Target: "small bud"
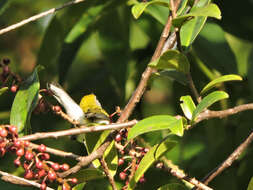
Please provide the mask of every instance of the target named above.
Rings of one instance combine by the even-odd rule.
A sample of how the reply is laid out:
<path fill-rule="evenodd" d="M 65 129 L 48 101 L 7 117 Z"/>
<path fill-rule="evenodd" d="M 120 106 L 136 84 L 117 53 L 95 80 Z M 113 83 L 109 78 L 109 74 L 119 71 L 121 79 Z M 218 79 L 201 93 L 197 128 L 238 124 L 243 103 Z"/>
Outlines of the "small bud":
<path fill-rule="evenodd" d="M 34 156 L 32 152 L 29 150 L 28 149 L 25 153 L 25 159 L 29 161 L 31 161 L 32 160 Z"/>
<path fill-rule="evenodd" d="M 18 167 L 21 165 L 20 159 L 18 158 L 14 160 L 14 164 L 17 168 Z"/>
<path fill-rule="evenodd" d="M 0 136 L 4 138 L 5 137 L 8 135 L 8 131 L 4 128 L 1 128 L 0 131 Z"/>
<path fill-rule="evenodd" d="M 41 152 L 45 152 L 46 150 L 46 146 L 43 144 L 42 144 L 38 147 L 38 151 Z"/>
<path fill-rule="evenodd" d="M 55 180 L 56 180 L 57 175 L 56 174 L 54 170 L 50 169 L 48 172 L 48 178 L 51 182 Z"/>
<path fill-rule="evenodd" d="M 118 162 L 118 166 L 122 165 L 123 163 L 124 165 L 124 159 L 123 158 L 119 158 Z"/>
<path fill-rule="evenodd" d="M 60 169 L 64 171 L 70 170 L 68 169 L 70 168 L 68 164 L 64 163 L 65 164 L 60 165 Z"/>
<path fill-rule="evenodd" d="M 34 176 L 33 172 L 31 170 L 27 170 L 25 173 L 24 178 L 28 179 L 32 179 Z"/>
<path fill-rule="evenodd" d="M 11 86 L 10 90 L 12 91 L 10 92 L 16 93 L 18 89 L 18 86 L 17 85 L 13 85 L 14 86 Z"/>
<path fill-rule="evenodd" d="M 115 138 L 116 142 L 120 142 L 122 140 L 122 136 L 118 133 Z"/>
<path fill-rule="evenodd" d="M 127 176 L 128 175 L 124 172 L 120 172 L 119 176 L 121 180 L 125 180 Z"/>
<path fill-rule="evenodd" d="M 22 157 L 24 154 L 25 153 L 24 148 L 20 147 L 22 148 L 20 148 L 16 150 L 16 155 L 20 157 Z"/>

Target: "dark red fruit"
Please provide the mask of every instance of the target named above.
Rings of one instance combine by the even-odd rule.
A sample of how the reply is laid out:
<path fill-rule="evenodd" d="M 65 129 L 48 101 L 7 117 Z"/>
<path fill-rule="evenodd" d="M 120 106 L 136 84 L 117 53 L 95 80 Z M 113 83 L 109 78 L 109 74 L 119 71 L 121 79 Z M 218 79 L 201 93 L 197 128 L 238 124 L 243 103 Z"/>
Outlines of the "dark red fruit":
<path fill-rule="evenodd" d="M 37 174 L 38 174 L 38 178 L 42 178 L 42 177 L 46 176 L 46 171 L 44 169 L 40 169 L 42 170 L 39 170 Z"/>
<path fill-rule="evenodd" d="M 43 144 L 42 144 L 38 147 L 38 151 L 41 152 L 45 152 L 46 150 L 46 146 Z"/>
<path fill-rule="evenodd" d="M 53 106 L 53 111 L 58 112 L 62 111 L 61 110 L 61 107 L 59 106 Z"/>
<path fill-rule="evenodd" d="M 140 183 L 142 183 L 146 182 L 146 180 L 143 175 L 139 180 Z"/>
<path fill-rule="evenodd" d="M 48 153 L 44 153 L 41 155 L 41 159 L 44 160 L 49 160 L 50 159 L 50 155 Z"/>
<path fill-rule="evenodd" d="M 9 127 L 9 131 L 14 134 L 17 134 L 18 132 L 18 128 L 16 126 L 12 125 L 10 126 Z"/>
<path fill-rule="evenodd" d="M 8 131 L 6 129 L 2 128 L 0 130 L 0 136 L 4 138 L 5 137 L 8 135 Z"/>
<path fill-rule="evenodd" d="M 16 155 L 20 157 L 23 156 L 25 151 L 24 152 L 24 148 L 20 148 L 16 150 Z"/>
<path fill-rule="evenodd" d="M 78 181 L 77 178 L 72 178 L 71 181 L 73 184 L 77 184 Z"/>
<path fill-rule="evenodd" d="M 20 148 L 22 144 L 22 141 L 18 140 L 14 140 L 14 141 L 13 145 L 17 148 Z"/>
<path fill-rule="evenodd" d="M 118 163 L 119 166 L 123 164 L 124 164 L 124 159 L 123 158 L 119 158 Z"/>
<path fill-rule="evenodd" d="M 17 92 L 18 88 L 18 86 L 17 85 L 13 85 L 14 86 L 11 86 L 10 90 L 12 90 L 10 91 L 14 93 Z"/>
<path fill-rule="evenodd" d="M 28 170 L 29 164 L 26 162 L 24 162 L 23 167 L 25 170 Z"/>
<path fill-rule="evenodd" d="M 25 152 L 25 158 L 26 160 L 31 161 L 32 160 L 34 156 L 32 152 L 29 150 Z"/>
<path fill-rule="evenodd" d="M 6 151 L 6 149 L 4 148 L 0 148 L 0 155 L 3 156 L 5 155 Z"/>
<path fill-rule="evenodd" d="M 31 144 L 30 143 L 29 141 L 24 141 L 24 146 L 27 147 Z"/>
<path fill-rule="evenodd" d="M 50 169 L 48 173 L 48 178 L 51 182 L 55 180 L 57 176 L 54 170 Z"/>
<path fill-rule="evenodd" d="M 58 171 L 60 169 L 60 165 L 58 163 L 54 163 L 50 166 L 56 171 Z"/>
<path fill-rule="evenodd" d="M 65 171 L 69 170 L 70 166 L 68 164 L 64 163 L 65 164 L 60 165 L 60 169 L 64 171 Z"/>
<path fill-rule="evenodd" d="M 38 169 L 42 169 L 43 167 L 43 162 L 42 162 L 39 160 L 38 160 L 35 165 L 36 165 L 37 170 Z"/>
<path fill-rule="evenodd" d="M 34 176 L 33 172 L 31 170 L 27 170 L 25 173 L 24 178 L 28 179 L 32 179 Z"/>
<path fill-rule="evenodd" d="M 118 133 L 115 138 L 116 141 L 119 142 L 123 139 L 122 138 L 121 134 Z"/>
<path fill-rule="evenodd" d="M 121 180 L 125 180 L 127 176 L 128 175 L 124 172 L 120 172 L 119 176 Z"/>
<path fill-rule="evenodd" d="M 41 190 L 46 190 L 47 186 L 45 182 L 43 182 L 40 187 Z"/>
<path fill-rule="evenodd" d="M 21 165 L 20 159 L 18 158 L 14 160 L 14 164 L 17 168 L 18 167 Z"/>

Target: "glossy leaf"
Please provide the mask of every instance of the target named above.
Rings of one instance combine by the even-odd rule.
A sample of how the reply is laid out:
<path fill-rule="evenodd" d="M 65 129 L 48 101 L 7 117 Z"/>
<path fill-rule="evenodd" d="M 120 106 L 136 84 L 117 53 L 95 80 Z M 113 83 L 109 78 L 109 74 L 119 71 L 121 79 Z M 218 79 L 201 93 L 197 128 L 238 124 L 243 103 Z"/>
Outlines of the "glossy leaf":
<path fill-rule="evenodd" d="M 210 106 L 214 103 L 220 100 L 228 98 L 229 96 L 226 92 L 220 91 L 215 91 L 209 94 L 205 97 L 203 99 L 197 106 L 192 115 L 192 121 L 193 121 L 197 118 L 198 114 L 202 112 L 204 110 Z"/>
<path fill-rule="evenodd" d="M 187 14 L 177 17 L 174 19 L 173 20 L 173 25 L 177 27 L 180 27 L 184 22 L 187 18 L 192 17 L 202 16 L 207 17 L 213 17 L 217 19 L 221 19 L 221 12 L 219 8 L 216 4 L 211 3 L 203 7 L 199 7 L 194 9 Z"/>
<path fill-rule="evenodd" d="M 10 124 L 18 127 L 18 132 L 22 134 L 27 133 L 29 124 L 30 124 L 30 116 L 37 102 L 40 85 L 38 75 L 38 68 L 40 67 L 36 67 L 36 68 L 30 76 L 21 84 L 19 89 L 15 97 L 13 104 L 11 108 L 10 120 Z"/>
<path fill-rule="evenodd" d="M 192 119 L 192 115 L 194 111 L 196 108 L 196 107 L 191 97 L 192 96 L 183 96 L 179 99 L 181 100 L 179 101 L 183 103 L 180 103 L 180 105 L 183 111 L 185 116 L 190 120 Z"/>
<path fill-rule="evenodd" d="M 1 95 L 7 91 L 8 89 L 8 87 L 4 87 L 0 89 L 0 95 Z"/>
<path fill-rule="evenodd" d="M 253 190 L 253 177 L 251 177 L 251 179 L 247 188 L 247 190 Z"/>
<path fill-rule="evenodd" d="M 202 89 L 201 94 L 203 94 L 209 90 L 213 88 L 221 83 L 229 81 L 239 81 L 243 80 L 241 76 L 232 74 L 230 75 L 225 75 L 215 79 L 210 82 Z"/>
<path fill-rule="evenodd" d="M 181 1 L 180 6 L 177 11 L 177 15 L 181 16 L 180 15 L 182 14 L 186 7 L 188 2 L 188 0 L 182 0 L 182 3 Z"/>
<path fill-rule="evenodd" d="M 163 185 L 163 186 L 157 189 L 158 190 L 185 190 L 189 189 L 187 188 L 181 184 L 174 183 L 170 183 L 170 184 Z"/>
<path fill-rule="evenodd" d="M 186 56 L 182 53 L 181 53 L 177 50 L 168 50 L 158 59 L 150 63 L 149 66 L 158 69 L 175 69 L 178 71 L 185 73 L 189 73 L 190 67 L 189 61 L 188 60 Z"/>
<path fill-rule="evenodd" d="M 157 144 L 150 149 L 149 151 L 142 159 L 137 170 L 136 170 L 135 174 L 129 183 L 128 189 L 134 189 L 135 186 L 138 181 L 141 177 L 148 169 L 151 165 L 167 152 L 171 150 L 177 143 L 175 141 L 167 140 L 159 144 Z"/>
<path fill-rule="evenodd" d="M 168 1 L 164 0 L 155 0 L 148 2 L 144 2 L 138 3 L 133 6 L 131 10 L 132 11 L 132 15 L 133 15 L 135 19 L 138 19 L 148 6 L 152 4 L 157 4 L 167 7 L 169 7 L 169 5 Z"/>
<path fill-rule="evenodd" d="M 156 74 L 160 76 L 166 77 L 172 80 L 174 80 L 180 83 L 180 84 L 187 85 L 189 81 L 188 81 L 187 77 L 184 73 L 177 71 L 173 69 L 166 69 L 164 70 L 163 70 L 157 73 Z"/>
<path fill-rule="evenodd" d="M 154 131 L 161 130 L 165 130 L 169 129 L 171 132 L 171 133 L 179 136 L 183 136 L 183 123 L 184 123 L 182 118 L 178 119 L 175 118 L 175 117 L 167 115 L 158 115 L 156 116 L 152 116 L 144 119 L 140 121 L 135 125 L 132 127 L 128 133 L 128 140 L 130 140 L 142 134 Z"/>
<path fill-rule="evenodd" d="M 74 177 L 78 179 L 78 183 L 80 183 L 96 179 L 100 179 L 105 177 L 105 174 L 101 170 L 94 168 L 86 168 L 88 169 L 83 169 L 74 174 L 70 175 L 69 178 L 74 178 Z"/>
<path fill-rule="evenodd" d="M 201 17 L 196 17 L 190 20 L 185 22 L 180 29 L 180 35 L 181 43 L 182 47 L 186 48 L 190 46 L 193 42 L 203 27 L 206 21 L 207 17 L 199 16 Z M 191 11 L 194 11 L 195 8 L 203 7 L 209 4 L 210 0 L 200 0 L 192 9 Z"/>

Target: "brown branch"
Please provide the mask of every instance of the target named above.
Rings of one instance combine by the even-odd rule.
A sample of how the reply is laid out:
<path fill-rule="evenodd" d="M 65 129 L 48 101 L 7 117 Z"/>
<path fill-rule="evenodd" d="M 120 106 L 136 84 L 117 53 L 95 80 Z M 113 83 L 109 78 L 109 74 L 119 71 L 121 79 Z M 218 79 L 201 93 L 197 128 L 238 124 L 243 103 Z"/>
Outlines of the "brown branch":
<path fill-rule="evenodd" d="M 3 176 L 0 178 L 4 181 L 14 184 L 26 186 L 33 186 L 39 188 L 40 188 L 41 185 L 40 184 L 33 181 L 28 180 L 14 175 L 10 174 L 6 172 L 0 171 L 0 175 Z M 53 190 L 52 188 L 48 187 L 47 186 L 46 190 Z"/>
<path fill-rule="evenodd" d="M 132 120 L 132 121 L 124 123 L 116 124 L 105 125 L 101 125 L 89 127 L 80 126 L 80 128 L 77 128 L 65 130 L 54 132 L 47 132 L 37 133 L 30 135 L 24 136 L 19 138 L 19 140 L 27 140 L 31 141 L 40 139 L 51 138 L 56 138 L 64 136 L 69 136 L 81 134 L 86 133 L 101 131 L 108 130 L 116 130 L 133 126 L 134 125 L 137 123 L 137 120 Z"/>
<path fill-rule="evenodd" d="M 201 122 L 203 120 L 205 120 L 213 118 L 223 118 L 232 115 L 236 114 L 236 113 L 248 110 L 253 110 L 253 103 L 249 103 L 251 104 L 245 104 L 237 106 L 236 107 L 225 110 L 219 111 L 215 111 L 207 110 L 199 114 L 197 118 L 196 123 Z"/>
<path fill-rule="evenodd" d="M 76 163 L 78 164 L 68 170 L 62 173 L 59 173 L 59 177 L 61 177 L 63 178 L 71 174 L 73 174 L 77 172 L 83 167 L 87 166 L 89 164 L 94 160 L 102 157 L 104 152 L 109 145 L 110 145 L 111 141 L 111 140 L 109 137 L 98 149 L 94 151 L 90 154 L 88 156 L 82 157 L 80 162 Z"/>
<path fill-rule="evenodd" d="M 205 176 L 203 180 L 202 180 L 206 185 L 217 176 L 223 171 L 230 166 L 231 166 L 234 161 L 238 159 L 238 158 L 242 153 L 249 145 L 252 142 L 253 138 L 253 132 L 251 132 L 251 133 L 247 138 L 241 145 L 237 147 L 235 151 L 231 154 L 229 156 L 225 161 L 212 171 L 206 176 Z"/>
<path fill-rule="evenodd" d="M 103 168 L 103 170 L 108 178 L 113 190 L 117 190 L 117 188 L 114 180 L 112 175 L 110 174 L 109 169 L 107 164 L 103 158 L 100 158 L 100 163 Z"/>
<path fill-rule="evenodd" d="M 201 99 L 201 97 L 200 97 L 198 92 L 192 79 L 192 77 L 190 73 L 188 73 L 187 76 L 189 82 L 189 86 L 198 103 L 200 103 Z"/>
<path fill-rule="evenodd" d="M 0 35 L 1 35 L 8 32 L 18 28 L 24 25 L 37 20 L 41 18 L 54 13 L 66 7 L 83 2 L 86 0 L 74 0 L 69 2 L 68 2 L 57 8 L 53 8 L 46 11 L 33 16 L 29 18 L 17 23 L 7 27 L 0 30 Z"/>

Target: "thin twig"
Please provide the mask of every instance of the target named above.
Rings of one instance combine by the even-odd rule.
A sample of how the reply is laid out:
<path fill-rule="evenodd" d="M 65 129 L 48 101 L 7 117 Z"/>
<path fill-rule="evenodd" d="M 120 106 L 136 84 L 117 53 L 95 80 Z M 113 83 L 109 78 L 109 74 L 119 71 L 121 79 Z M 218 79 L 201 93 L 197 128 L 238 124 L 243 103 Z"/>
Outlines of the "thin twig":
<path fill-rule="evenodd" d="M 199 114 L 196 120 L 196 123 L 201 122 L 201 121 L 213 118 L 223 118 L 231 115 L 238 114 L 236 113 L 248 110 L 253 110 L 253 103 L 249 103 L 251 104 L 245 104 L 237 106 L 236 107 L 225 110 L 219 111 L 215 111 L 207 110 Z"/>
<path fill-rule="evenodd" d="M 234 161 L 238 159 L 238 158 L 247 147 L 249 146 L 253 139 L 253 132 L 251 132 L 251 133 L 243 143 L 235 149 L 235 151 L 231 154 L 229 156 L 225 161 L 212 171 L 206 176 L 205 176 L 203 180 L 202 180 L 206 185 L 217 176 L 223 171 L 230 166 L 231 166 Z"/>
<path fill-rule="evenodd" d="M 18 28 L 26 24 L 37 20 L 50 14 L 52 14 L 62 9 L 72 5 L 80 3 L 86 1 L 84 0 L 74 0 L 69 2 L 68 2 L 64 4 L 63 5 L 56 8 L 53 8 L 44 12 L 40 13 L 29 18 L 17 23 L 7 27 L 0 30 L 0 35 L 1 35 L 10 31 Z"/>
<path fill-rule="evenodd" d="M 198 103 L 201 101 L 201 97 L 200 97 L 198 92 L 192 79 L 192 77 L 190 73 L 188 73 L 187 76 L 189 82 L 189 86 Z"/>
<path fill-rule="evenodd" d="M 103 170 L 108 178 L 113 190 L 117 190 L 117 188 L 114 180 L 113 177 L 110 172 L 107 164 L 103 158 L 98 159 L 100 160 L 100 163 L 103 168 Z"/>
<path fill-rule="evenodd" d="M 86 133 L 101 131 L 108 130 L 116 130 L 133 126 L 134 125 L 137 123 L 137 120 L 132 120 L 132 121 L 124 123 L 116 124 L 105 125 L 101 125 L 89 127 L 84 127 L 76 128 L 65 130 L 53 132 L 47 132 L 37 133 L 30 135 L 24 136 L 19 138 L 19 140 L 27 140 L 31 141 L 40 139 L 51 138 L 56 138 L 64 136 L 69 136 L 81 134 Z"/>
<path fill-rule="evenodd" d="M 0 175 L 2 176 L 1 179 L 7 182 L 14 184 L 28 186 L 33 186 L 39 188 L 42 186 L 40 184 L 33 181 L 28 180 L 14 175 L 10 174 L 6 172 L 0 171 Z M 47 187 L 46 190 L 55 190 L 49 187 Z"/>

